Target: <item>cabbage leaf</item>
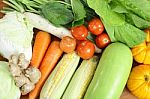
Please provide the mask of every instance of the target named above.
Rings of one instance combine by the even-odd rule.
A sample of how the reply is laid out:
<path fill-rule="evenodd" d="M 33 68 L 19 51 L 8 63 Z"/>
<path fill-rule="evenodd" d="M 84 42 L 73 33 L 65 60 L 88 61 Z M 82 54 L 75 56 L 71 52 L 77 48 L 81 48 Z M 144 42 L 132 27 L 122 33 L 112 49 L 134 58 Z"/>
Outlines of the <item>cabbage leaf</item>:
<path fill-rule="evenodd" d="M 12 54 L 24 53 L 27 59 L 30 60 L 32 55 L 32 46 L 31 44 L 33 36 L 33 27 L 28 20 L 25 15 L 19 12 L 13 11 L 15 12 L 10 12 L 5 15 L 1 20 L 0 18 L 0 54 L 6 58 L 9 59 Z"/>
<path fill-rule="evenodd" d="M 20 88 L 15 85 L 15 80 L 14 82 L 13 77 L 9 71 L 9 67 L 7 62 L 1 61 L 0 62 L 0 87 L 1 85 L 0 90 L 0 99 L 20 99 L 21 93 L 19 89 Z"/>

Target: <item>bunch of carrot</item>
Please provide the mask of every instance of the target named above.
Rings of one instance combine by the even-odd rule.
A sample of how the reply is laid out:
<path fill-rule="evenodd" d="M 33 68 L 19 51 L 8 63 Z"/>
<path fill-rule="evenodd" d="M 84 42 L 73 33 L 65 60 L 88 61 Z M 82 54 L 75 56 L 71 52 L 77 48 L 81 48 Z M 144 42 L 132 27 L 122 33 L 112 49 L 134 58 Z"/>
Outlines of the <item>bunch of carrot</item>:
<path fill-rule="evenodd" d="M 55 67 L 59 59 L 63 53 L 63 52 L 60 48 L 60 41 L 55 39 L 53 40 L 51 39 L 51 35 L 48 33 L 43 31 L 39 31 L 36 36 L 33 48 L 33 53 L 31 61 L 31 66 L 38 68 L 39 68 L 39 69 L 41 73 L 41 77 L 39 81 L 36 85 L 34 89 L 35 90 L 32 90 L 29 94 L 29 99 L 37 99 L 38 96 L 41 90 L 41 89 L 49 75 L 52 71 L 54 67 Z"/>

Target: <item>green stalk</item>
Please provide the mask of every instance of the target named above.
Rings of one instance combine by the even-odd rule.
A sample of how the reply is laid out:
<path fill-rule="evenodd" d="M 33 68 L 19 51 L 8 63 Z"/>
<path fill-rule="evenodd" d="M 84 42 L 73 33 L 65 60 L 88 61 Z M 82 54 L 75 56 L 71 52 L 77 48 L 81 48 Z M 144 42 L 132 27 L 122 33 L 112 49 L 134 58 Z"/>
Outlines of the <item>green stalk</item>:
<path fill-rule="evenodd" d="M 34 0 L 34 2 L 36 2 L 40 4 L 46 3 L 46 1 L 44 0 L 45 1 L 41 0 Z"/>
<path fill-rule="evenodd" d="M 24 10 L 23 6 L 20 6 L 17 2 L 16 0 L 9 0 L 9 2 L 13 4 L 13 5 L 17 7 L 18 11 L 23 12 L 24 12 Z"/>
<path fill-rule="evenodd" d="M 7 1 L 3 1 L 3 3 L 4 3 L 16 10 L 19 11 L 19 10 L 16 6 L 12 4 Z"/>
<path fill-rule="evenodd" d="M 64 4 L 71 7 L 71 4 L 67 3 L 63 1 L 55 1 L 63 4 Z"/>
<path fill-rule="evenodd" d="M 13 11 L 14 11 L 14 9 L 6 7 L 3 7 L 3 10 L 0 10 L 1 13 L 7 13 Z"/>

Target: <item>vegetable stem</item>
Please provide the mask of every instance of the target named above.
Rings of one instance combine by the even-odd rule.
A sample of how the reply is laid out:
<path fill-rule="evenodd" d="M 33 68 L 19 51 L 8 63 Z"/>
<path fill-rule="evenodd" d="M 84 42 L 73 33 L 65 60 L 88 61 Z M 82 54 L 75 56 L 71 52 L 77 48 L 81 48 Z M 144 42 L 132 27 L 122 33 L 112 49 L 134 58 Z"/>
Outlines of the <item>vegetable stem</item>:
<path fill-rule="evenodd" d="M 70 4 L 63 1 L 55 1 L 63 4 L 64 4 L 70 7 L 72 6 Z"/>
<path fill-rule="evenodd" d="M 150 42 L 147 42 L 146 44 L 149 48 L 150 46 Z"/>
<path fill-rule="evenodd" d="M 148 75 L 144 75 L 145 81 L 149 82 L 150 81 L 150 77 Z"/>
<path fill-rule="evenodd" d="M 4 3 L 16 10 L 19 11 L 19 9 L 14 5 L 6 1 L 3 1 L 3 3 Z"/>
<path fill-rule="evenodd" d="M 10 4 L 9 6 L 11 6 L 12 8 L 15 8 L 17 11 L 24 12 L 24 9 L 23 6 L 21 6 L 17 3 L 17 1 L 14 1 L 14 0 L 8 0 L 9 2 L 6 1 L 3 1 L 5 4 L 6 2 L 9 4 Z M 10 4 L 11 2 L 12 4 Z M 10 3 L 9 2 L 10 2 Z M 13 5 L 14 4 L 14 5 Z"/>

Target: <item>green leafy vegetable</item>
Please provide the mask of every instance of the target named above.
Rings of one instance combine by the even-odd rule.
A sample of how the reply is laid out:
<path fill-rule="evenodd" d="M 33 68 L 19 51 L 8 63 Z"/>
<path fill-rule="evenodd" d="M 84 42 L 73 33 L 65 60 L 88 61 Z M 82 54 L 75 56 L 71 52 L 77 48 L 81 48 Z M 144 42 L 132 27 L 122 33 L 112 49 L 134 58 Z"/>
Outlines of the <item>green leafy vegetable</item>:
<path fill-rule="evenodd" d="M 85 23 L 83 22 L 85 21 L 81 21 L 86 17 L 86 13 L 83 5 L 80 1 L 81 0 L 71 0 L 72 11 L 73 11 L 74 16 L 74 20 L 72 25 L 75 26 L 76 26 L 76 21 L 78 24 L 79 25 Z M 79 22 L 77 22 L 78 20 Z M 80 24 L 78 23 L 80 22 Z"/>
<path fill-rule="evenodd" d="M 130 47 L 134 47 L 134 46 L 139 44 L 143 42 L 144 41 L 146 36 L 144 32 L 130 24 L 126 22 L 125 15 L 121 13 L 118 13 L 112 10 L 109 4 L 110 3 L 112 2 L 110 0 L 109 2 L 106 0 L 87 0 L 88 5 L 93 9 L 94 9 L 96 13 L 100 16 L 105 26 L 107 33 L 108 31 L 109 36 L 111 39 L 111 41 L 116 42 L 114 41 L 119 41 L 123 43 L 124 43 Z"/>
<path fill-rule="evenodd" d="M 42 10 L 42 13 L 46 19 L 47 19 L 52 23 L 57 26 L 60 25 L 64 25 L 72 21 L 73 19 L 73 15 L 71 10 L 67 9 L 65 5 L 58 2 L 51 2 L 47 3 L 44 5 L 43 6 L 41 10 Z"/>
<path fill-rule="evenodd" d="M 10 99 L 11 96 L 11 99 L 20 99 L 21 93 L 19 89 L 15 84 L 15 81 L 14 81 L 12 76 L 10 72 L 9 71 L 9 67 L 7 62 L 0 61 L 0 85 L 1 83 L 0 92 L 0 99 Z"/>
<path fill-rule="evenodd" d="M 138 16 L 134 14 L 130 13 L 129 13 L 125 15 L 127 16 L 126 17 L 130 20 L 128 22 L 132 24 L 141 29 L 149 28 L 150 26 L 150 21 L 145 20 Z"/>
<path fill-rule="evenodd" d="M 115 0 L 121 3 L 125 8 L 133 12 L 139 16 L 145 19 L 145 20 L 149 20 L 150 22 L 150 12 L 149 14 L 150 10 L 150 0 Z"/>
<path fill-rule="evenodd" d="M 22 12 L 30 12 L 35 13 L 42 16 L 43 17 L 47 19 L 52 23 L 57 26 L 61 26 L 61 25 L 65 26 L 69 26 L 71 23 L 71 26 L 75 26 L 79 25 L 84 24 L 84 19 L 86 16 L 86 12 L 82 3 L 80 0 L 63 0 L 65 1 L 57 0 L 4 0 L 3 2 L 9 5 L 9 7 L 5 7 L 2 11 L 2 12 L 6 13 L 14 10 L 17 11 L 24 13 Z"/>
<path fill-rule="evenodd" d="M 149 28 L 150 26 L 150 21 L 146 20 L 142 17 L 139 16 L 140 12 L 139 14 L 134 13 L 133 11 L 126 8 L 123 4 L 123 3 L 118 0 L 114 0 L 116 1 L 111 1 L 110 6 L 113 12 L 114 11 L 115 12 L 124 14 L 126 18 L 126 21 L 131 24 L 141 29 Z M 150 7 L 150 3 L 149 1 L 149 5 Z"/>
<path fill-rule="evenodd" d="M 109 4 L 112 10 L 113 11 L 119 13 L 128 13 L 127 9 L 123 6 L 122 7 L 121 3 L 117 2 L 116 0 L 112 0 Z"/>

